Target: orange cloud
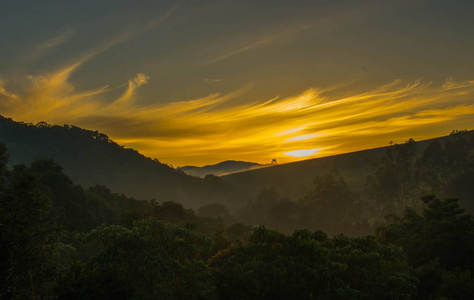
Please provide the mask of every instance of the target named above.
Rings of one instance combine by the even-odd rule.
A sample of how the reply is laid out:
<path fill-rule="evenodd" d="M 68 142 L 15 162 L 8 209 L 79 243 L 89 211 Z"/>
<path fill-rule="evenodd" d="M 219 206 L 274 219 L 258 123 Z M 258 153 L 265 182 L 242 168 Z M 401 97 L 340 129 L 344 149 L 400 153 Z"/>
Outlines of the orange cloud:
<path fill-rule="evenodd" d="M 119 143 L 136 148 L 145 154 L 176 165 L 212 163 L 227 159 L 240 159 L 267 163 L 276 158 L 283 163 L 307 157 L 316 157 L 386 145 L 391 140 L 413 138 L 426 138 L 447 133 L 454 128 L 464 129 L 465 124 L 472 125 L 474 106 L 471 95 L 474 90 L 474 85 L 469 81 L 456 83 L 450 78 L 442 87 L 435 87 L 429 82 L 418 81 L 407 83 L 400 80 L 360 93 L 354 93 L 346 88 L 344 97 L 331 97 L 329 92 L 334 88 L 311 88 L 297 95 L 244 105 L 231 106 L 229 100 L 248 97 L 250 86 L 226 95 L 215 93 L 203 98 L 174 102 L 164 105 L 142 106 L 136 90 L 150 81 L 150 76 L 140 73 L 131 79 L 120 97 L 108 105 L 101 95 L 111 90 L 107 85 L 90 91 L 77 91 L 67 79 L 79 64 L 74 64 L 55 73 L 38 76 L 27 76 L 28 88 L 17 94 L 9 92 L 4 82 L 0 81 L 0 107 L 5 114 L 19 120 L 31 122 L 45 121 L 60 124 L 66 123 L 97 129 L 106 133 Z M 445 132 L 437 132 L 433 128 L 444 125 Z"/>

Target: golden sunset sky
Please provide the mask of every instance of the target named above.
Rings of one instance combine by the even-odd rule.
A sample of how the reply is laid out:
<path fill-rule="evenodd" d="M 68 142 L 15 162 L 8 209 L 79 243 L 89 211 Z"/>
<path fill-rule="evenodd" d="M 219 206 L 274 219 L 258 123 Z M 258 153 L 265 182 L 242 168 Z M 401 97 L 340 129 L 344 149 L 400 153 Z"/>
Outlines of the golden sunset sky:
<path fill-rule="evenodd" d="M 411 138 L 419 140 L 446 135 L 455 129 L 474 129 L 474 7 L 471 1 L 404 0 L 384 1 L 277 1 L 249 0 L 177 1 L 104 1 L 2 0 L 0 6 L 0 114 L 18 121 L 73 125 L 105 133 L 117 143 L 136 149 L 145 155 L 176 166 L 213 164 L 228 159 L 268 163 L 274 158 L 283 163 L 388 145 L 390 141 L 401 143 Z"/>

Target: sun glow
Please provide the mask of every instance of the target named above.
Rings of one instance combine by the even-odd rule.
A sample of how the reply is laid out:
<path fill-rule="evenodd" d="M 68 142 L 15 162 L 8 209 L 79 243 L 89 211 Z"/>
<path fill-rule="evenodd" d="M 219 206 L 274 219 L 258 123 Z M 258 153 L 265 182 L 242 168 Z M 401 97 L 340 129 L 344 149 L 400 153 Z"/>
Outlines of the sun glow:
<path fill-rule="evenodd" d="M 312 156 L 319 152 L 323 148 L 315 148 L 317 149 L 300 150 L 290 151 L 283 154 L 294 157 L 305 157 Z"/>

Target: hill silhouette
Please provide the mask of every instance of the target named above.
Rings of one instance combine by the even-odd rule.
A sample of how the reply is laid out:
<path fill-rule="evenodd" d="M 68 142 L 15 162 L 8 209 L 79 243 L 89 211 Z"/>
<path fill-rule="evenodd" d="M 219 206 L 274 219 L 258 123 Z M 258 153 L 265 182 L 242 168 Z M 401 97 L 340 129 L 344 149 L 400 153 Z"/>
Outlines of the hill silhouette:
<path fill-rule="evenodd" d="M 190 166 L 179 167 L 178 169 L 184 172 L 189 175 L 203 178 L 207 175 L 211 174 L 216 176 L 220 176 L 243 171 L 259 168 L 267 166 L 268 165 L 262 165 L 257 163 L 241 161 L 228 160 L 212 165 L 207 165 L 202 167 Z"/>
<path fill-rule="evenodd" d="M 333 173 L 338 173 L 343 177 L 349 189 L 355 192 L 362 192 L 365 186 L 367 176 L 373 174 L 376 167 L 387 154 L 387 152 L 392 146 L 387 146 L 349 153 L 288 163 L 265 168 L 250 170 L 222 176 L 225 181 L 234 184 L 237 188 L 244 189 L 250 197 L 255 197 L 262 189 L 267 188 L 274 187 L 281 197 L 296 200 L 304 196 L 314 185 L 314 179 L 318 176 Z M 415 155 L 421 156 L 428 146 L 434 142 L 438 142 L 442 145 L 454 142 L 461 139 L 471 141 L 474 137 L 474 131 L 465 132 L 460 133 L 416 142 L 416 146 Z M 474 151 L 471 144 L 470 152 Z"/>
<path fill-rule="evenodd" d="M 172 201 L 181 203 L 191 208 L 198 208 L 203 205 L 211 203 L 224 203 L 230 207 L 235 203 L 239 202 L 238 192 L 229 184 L 222 181 L 217 177 L 211 176 L 203 179 L 190 176 L 163 163 L 156 159 L 151 159 L 142 155 L 138 151 L 121 146 L 113 141 L 105 134 L 95 131 L 83 129 L 72 125 L 52 125 L 42 122 L 35 124 L 19 122 L 0 116 L 0 141 L 5 144 L 10 154 L 10 165 L 21 164 L 29 164 L 36 159 L 45 158 L 52 159 L 64 168 L 64 172 L 76 183 L 86 187 L 97 185 L 105 185 L 113 191 L 140 199 L 154 199 L 159 202 Z"/>

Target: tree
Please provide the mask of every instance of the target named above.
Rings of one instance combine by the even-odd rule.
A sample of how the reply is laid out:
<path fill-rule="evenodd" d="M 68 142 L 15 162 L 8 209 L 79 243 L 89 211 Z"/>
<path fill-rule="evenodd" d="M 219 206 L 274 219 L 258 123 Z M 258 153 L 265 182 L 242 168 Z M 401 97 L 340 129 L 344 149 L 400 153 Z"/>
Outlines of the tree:
<path fill-rule="evenodd" d="M 240 214 L 241 219 L 245 220 L 245 222 L 249 224 L 260 225 L 268 225 L 268 221 L 270 210 L 281 201 L 275 187 L 270 188 L 263 188 L 259 193 L 256 199 L 253 199 L 248 202 L 246 208 Z"/>
<path fill-rule="evenodd" d="M 459 208 L 458 199 L 447 199 L 443 201 L 432 195 L 421 198 L 427 206 L 421 215 L 410 209 L 407 209 L 403 218 L 394 217 L 390 223 L 377 229 L 377 234 L 385 243 L 393 243 L 403 247 L 406 254 L 411 265 L 418 267 L 438 258 L 442 267 L 448 270 L 454 270 L 455 268 L 468 269 L 472 272 L 474 271 L 474 258 L 471 253 L 474 253 L 474 219 L 472 215 L 466 214 L 464 210 Z"/>
<path fill-rule="evenodd" d="M 386 155 L 382 158 L 375 172 L 375 176 L 368 176 L 366 186 L 366 195 L 375 200 L 378 207 L 375 211 L 381 212 L 382 216 L 388 213 L 393 213 L 402 214 L 406 206 L 417 206 L 415 201 L 419 196 L 419 185 L 416 179 L 415 167 L 417 158 L 416 153 L 417 145 L 415 141 L 411 138 L 403 144 L 395 144 L 386 150 Z"/>
<path fill-rule="evenodd" d="M 83 237 L 85 241 L 98 240 L 104 245 L 104 249 L 90 261 L 89 267 L 94 274 L 108 274 L 131 292 L 133 298 L 142 299 L 186 299 L 190 297 L 197 299 L 212 299 L 217 297 L 214 281 L 205 263 L 210 256 L 212 246 L 209 240 L 202 235 L 193 232 L 184 225 L 176 225 L 153 218 L 136 221 L 132 229 L 128 229 L 120 226 L 100 226 Z"/>
<path fill-rule="evenodd" d="M 474 292 L 474 281 L 470 276 L 474 269 L 474 259 L 472 255 L 474 251 L 474 219 L 472 215 L 467 214 L 459 207 L 457 199 L 451 199 L 441 200 L 432 195 L 421 198 L 427 206 L 421 215 L 410 209 L 407 209 L 403 218 L 392 216 L 389 223 L 377 229 L 377 235 L 382 242 L 394 244 L 403 247 L 409 263 L 413 268 L 413 273 L 419 280 L 418 287 L 419 291 L 418 296 L 424 299 L 443 296 L 455 299 L 468 299 L 458 296 L 463 294 L 468 295 Z"/>
<path fill-rule="evenodd" d="M 198 216 L 214 218 L 220 218 L 226 226 L 227 225 L 234 224 L 235 220 L 224 205 L 215 203 L 211 203 L 213 204 L 208 204 L 200 207 L 197 212 Z"/>
<path fill-rule="evenodd" d="M 348 222 L 352 223 L 356 221 L 354 217 L 358 215 L 362 215 L 362 213 L 357 214 L 359 207 L 355 205 L 357 196 L 350 191 L 341 175 L 337 172 L 318 176 L 314 180 L 314 189 L 303 198 L 302 203 L 307 214 L 312 214 L 309 219 L 310 224 L 303 224 L 307 227 L 315 229 L 319 229 L 332 234 L 336 234 L 341 233 L 341 226 L 344 222 Z"/>
<path fill-rule="evenodd" d="M 51 293 L 54 284 L 58 266 L 56 260 L 59 244 L 57 243 L 58 233 L 54 217 L 52 213 L 51 202 L 40 190 L 37 178 L 25 166 L 18 166 L 8 173 L 0 194 L 0 238 L 2 247 L 1 264 L 2 271 L 0 298 L 20 299 L 42 297 Z"/>
<path fill-rule="evenodd" d="M 220 297 L 226 299 L 396 299 L 404 299 L 414 295 L 415 291 L 414 279 L 405 269 L 406 259 L 400 248 L 392 245 L 387 246 L 379 243 L 372 237 L 354 239 L 341 236 L 329 240 L 326 235 L 320 231 L 297 230 L 291 235 L 287 236 L 260 226 L 256 228 L 248 244 L 235 244 L 214 256 L 209 263 L 216 280 Z"/>

